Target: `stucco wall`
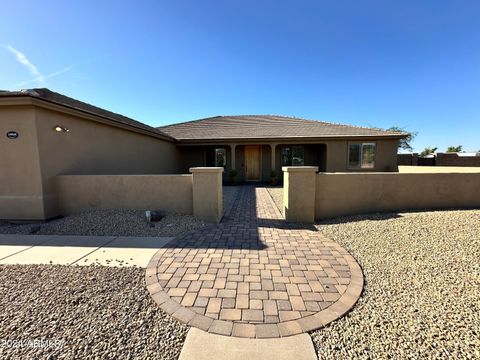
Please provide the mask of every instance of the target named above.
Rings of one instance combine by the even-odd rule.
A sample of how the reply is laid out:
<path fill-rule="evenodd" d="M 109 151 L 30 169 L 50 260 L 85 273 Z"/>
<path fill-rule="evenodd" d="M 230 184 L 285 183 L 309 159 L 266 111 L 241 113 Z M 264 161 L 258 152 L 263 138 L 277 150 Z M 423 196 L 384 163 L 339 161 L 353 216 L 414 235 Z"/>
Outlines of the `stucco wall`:
<path fill-rule="evenodd" d="M 0 219 L 27 219 L 38 220 L 44 218 L 44 204 L 39 155 L 37 145 L 37 135 L 34 110 L 33 106 L 13 106 L 6 108 L 0 108 Z M 9 139 L 5 134 L 9 131 L 16 131 L 19 136 L 15 139 Z"/>
<path fill-rule="evenodd" d="M 322 173 L 317 175 L 315 194 L 315 217 L 319 219 L 351 214 L 412 209 L 480 207 L 480 173 L 474 173 L 338 173 L 334 174 Z"/>
<path fill-rule="evenodd" d="M 348 141 L 326 141 L 325 144 L 327 147 L 327 161 L 326 172 L 370 172 L 374 171 L 379 172 L 395 172 L 398 170 L 397 163 L 397 158 L 398 140 L 377 140 L 359 139 L 354 142 L 376 142 L 376 149 L 375 168 L 371 169 L 349 169 L 347 160 L 348 158 Z"/>
<path fill-rule="evenodd" d="M 93 209 L 126 209 L 159 210 L 187 214 L 193 214 L 193 202 L 192 175 L 65 175 L 56 177 L 56 185 L 58 196 L 60 212 L 65 215 Z"/>
<path fill-rule="evenodd" d="M 47 218 L 58 214 L 57 201 L 55 191 L 55 177 L 60 174 L 170 174 L 178 172 L 178 153 L 174 144 L 160 139 L 92 121 L 80 118 L 76 116 L 42 108 L 35 108 L 36 126 L 38 138 L 38 146 L 43 184 L 45 214 Z M 60 125 L 69 129 L 68 133 L 54 131 L 55 125 Z"/>
<path fill-rule="evenodd" d="M 348 147 L 349 141 L 345 140 L 330 140 L 322 141 L 317 144 L 304 144 L 300 142 L 290 144 L 292 145 L 304 145 L 305 157 L 305 166 L 319 166 L 321 171 L 332 172 L 395 172 L 398 170 L 397 163 L 397 156 L 398 140 L 378 140 L 358 139 L 358 142 L 376 142 L 376 153 L 375 168 L 371 169 L 348 169 Z M 289 144 L 281 144 L 276 147 L 276 168 L 281 170 L 281 147 Z"/>
<path fill-rule="evenodd" d="M 177 149 L 179 153 L 179 173 L 188 173 L 191 167 L 202 167 L 206 166 L 206 153 L 205 155 L 206 147 L 204 146 L 178 146 Z"/>

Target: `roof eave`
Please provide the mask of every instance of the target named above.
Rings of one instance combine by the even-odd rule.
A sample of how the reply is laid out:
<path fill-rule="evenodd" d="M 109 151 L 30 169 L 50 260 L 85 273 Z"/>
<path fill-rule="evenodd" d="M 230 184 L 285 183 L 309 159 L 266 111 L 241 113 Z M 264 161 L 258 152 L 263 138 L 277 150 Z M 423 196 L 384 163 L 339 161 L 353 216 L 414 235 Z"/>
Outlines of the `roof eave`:
<path fill-rule="evenodd" d="M 335 135 L 316 137 L 297 136 L 283 137 L 252 137 L 248 138 L 230 137 L 202 138 L 203 139 L 193 138 L 176 138 L 177 142 L 182 144 L 189 143 L 209 143 L 216 142 L 214 143 L 223 142 L 271 142 L 294 141 L 304 140 L 309 141 L 341 140 L 358 139 L 374 139 L 378 140 L 387 139 L 398 140 L 406 137 L 408 134 L 392 134 L 390 135 Z"/>
<path fill-rule="evenodd" d="M 126 129 L 135 129 L 136 132 L 144 133 L 157 138 L 172 142 L 177 142 L 177 139 L 169 135 L 164 133 L 159 130 L 153 131 L 137 126 L 130 124 L 125 123 L 112 118 L 81 109 L 61 103 L 30 95 L 31 94 L 20 94 L 12 94 L 4 95 L 0 96 L 0 103 L 6 103 L 8 99 L 17 98 L 30 100 L 30 102 L 25 102 L 23 103 L 16 101 L 12 103 L 7 103 L 7 105 L 38 105 L 42 103 L 47 103 L 62 108 L 66 108 L 83 114 L 87 114 L 94 117 L 99 118 L 106 120 L 109 124 Z"/>

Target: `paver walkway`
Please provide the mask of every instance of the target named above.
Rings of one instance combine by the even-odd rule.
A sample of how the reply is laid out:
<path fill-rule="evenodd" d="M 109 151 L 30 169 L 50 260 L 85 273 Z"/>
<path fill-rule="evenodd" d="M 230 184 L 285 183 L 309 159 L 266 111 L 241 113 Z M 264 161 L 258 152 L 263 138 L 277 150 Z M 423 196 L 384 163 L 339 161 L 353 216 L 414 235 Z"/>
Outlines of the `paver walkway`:
<path fill-rule="evenodd" d="M 360 267 L 351 255 L 337 243 L 326 238 L 312 227 L 286 224 L 265 187 L 243 186 L 238 189 L 235 201 L 219 225 L 202 229 L 175 239 L 157 252 L 151 260 L 146 271 L 147 287 L 154 299 L 162 309 L 180 321 L 211 333 L 251 338 L 270 338 L 294 335 L 319 328 L 336 319 L 349 310 L 360 296 L 363 285 L 363 277 Z"/>

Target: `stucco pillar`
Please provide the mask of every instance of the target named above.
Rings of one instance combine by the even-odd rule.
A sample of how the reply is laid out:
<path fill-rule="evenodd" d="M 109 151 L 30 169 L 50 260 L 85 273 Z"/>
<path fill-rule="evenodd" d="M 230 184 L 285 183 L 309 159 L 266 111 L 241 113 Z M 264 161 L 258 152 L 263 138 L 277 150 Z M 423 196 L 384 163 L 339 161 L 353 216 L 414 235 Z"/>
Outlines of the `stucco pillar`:
<path fill-rule="evenodd" d="M 236 170 L 235 160 L 236 156 L 236 144 L 232 144 L 231 146 L 230 144 L 231 152 L 231 168 L 232 170 Z"/>
<path fill-rule="evenodd" d="M 222 177 L 223 167 L 196 167 L 189 169 L 193 176 L 193 215 L 199 219 L 209 222 L 219 223 L 223 214 L 223 204 Z"/>
<path fill-rule="evenodd" d="M 271 150 L 271 170 L 276 172 L 276 144 L 270 144 Z M 278 177 L 278 174 L 277 175 Z"/>
<path fill-rule="evenodd" d="M 318 167 L 314 166 L 289 166 L 282 168 L 284 175 L 284 186 L 283 203 L 285 218 L 287 222 L 304 223 L 313 223 L 315 218 L 315 202 L 316 180 L 316 172 L 318 171 Z"/>

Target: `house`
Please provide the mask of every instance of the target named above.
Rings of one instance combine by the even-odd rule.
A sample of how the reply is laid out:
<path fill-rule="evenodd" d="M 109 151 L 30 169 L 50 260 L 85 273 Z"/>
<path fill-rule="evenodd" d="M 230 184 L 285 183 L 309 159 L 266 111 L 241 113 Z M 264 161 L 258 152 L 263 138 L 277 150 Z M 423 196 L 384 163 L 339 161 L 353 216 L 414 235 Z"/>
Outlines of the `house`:
<path fill-rule="evenodd" d="M 228 176 L 229 170 L 236 169 L 239 181 L 268 181 L 272 170 L 279 174 L 283 166 L 317 166 L 323 172 L 370 171 L 398 171 L 396 160 L 399 139 L 406 135 L 382 130 L 274 115 L 244 115 L 242 116 L 220 116 L 160 127 L 158 129 L 175 139 L 180 156 L 181 171 L 186 172 L 190 166 L 223 166 L 226 170 L 224 177 Z"/>
<path fill-rule="evenodd" d="M 59 201 L 56 189 L 56 176 L 61 174 L 80 175 L 127 174 L 169 174 L 188 173 L 189 167 L 202 166 L 223 166 L 227 177 L 230 169 L 237 169 L 239 181 L 268 181 L 272 170 L 280 173 L 283 165 L 314 165 L 327 172 L 362 171 L 397 171 L 397 144 L 404 134 L 380 130 L 279 116 L 221 116 L 155 128 L 126 117 L 42 88 L 18 91 L 0 91 L 0 219 L 45 219 L 59 215 Z"/>

